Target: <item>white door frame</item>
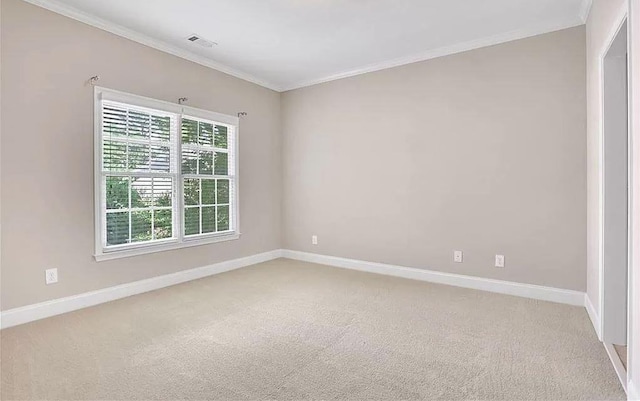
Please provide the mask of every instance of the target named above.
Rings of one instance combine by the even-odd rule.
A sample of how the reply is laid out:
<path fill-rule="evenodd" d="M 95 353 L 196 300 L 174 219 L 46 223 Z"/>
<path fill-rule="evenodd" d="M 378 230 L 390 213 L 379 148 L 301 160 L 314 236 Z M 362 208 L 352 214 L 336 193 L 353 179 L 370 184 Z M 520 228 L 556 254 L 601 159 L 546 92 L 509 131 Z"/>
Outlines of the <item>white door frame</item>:
<path fill-rule="evenodd" d="M 604 277 L 604 133 L 605 129 L 604 108 L 604 64 L 605 58 L 613 43 L 623 26 L 627 21 L 627 54 L 630 54 L 630 39 L 629 35 L 630 29 L 628 19 L 628 4 L 626 0 L 616 15 L 612 29 L 608 34 L 607 39 L 599 55 L 599 110 L 600 115 L 599 138 L 599 256 L 599 318 L 598 337 L 602 342 L 605 330 L 604 307 L 605 300 Z M 627 266 L 628 276 L 630 278 L 633 258 L 632 251 L 632 207 L 634 198 L 633 194 L 635 186 L 633 182 L 633 154 L 631 124 L 631 84 L 632 76 L 629 57 L 627 61 L 627 93 L 628 101 L 627 120 L 628 165 L 627 170 L 628 174 L 627 231 Z M 617 356 L 612 355 L 612 348 L 605 345 L 625 390 L 627 385 L 627 377 L 620 372 L 614 360 Z M 627 310 L 627 342 L 629 342 L 631 326 L 629 319 L 629 304 Z M 627 302 L 632 299 L 632 285 L 627 287 Z"/>
<path fill-rule="evenodd" d="M 631 90 L 630 114 L 631 126 L 631 149 L 634 156 L 631 174 L 631 198 L 630 208 L 632 219 L 632 226 L 631 247 L 632 255 L 629 279 L 629 308 L 628 331 L 627 386 L 629 399 L 640 399 L 640 346 L 640 320 L 640 285 L 640 237 L 640 133 L 640 93 L 639 89 L 640 61 L 640 6 L 640 0 L 630 0 L 628 5 L 629 9 L 628 13 L 630 62 L 630 71 L 629 86 Z"/>

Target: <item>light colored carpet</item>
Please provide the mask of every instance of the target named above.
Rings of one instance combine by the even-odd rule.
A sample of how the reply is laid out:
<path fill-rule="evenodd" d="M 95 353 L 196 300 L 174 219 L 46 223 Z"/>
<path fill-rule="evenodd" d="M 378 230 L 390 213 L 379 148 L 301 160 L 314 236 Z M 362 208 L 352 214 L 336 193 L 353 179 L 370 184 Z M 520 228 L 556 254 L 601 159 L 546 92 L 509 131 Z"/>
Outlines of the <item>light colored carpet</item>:
<path fill-rule="evenodd" d="M 598 341 L 583 308 L 376 275 L 281 259 L 1 331 L 1 399 L 402 399 L 498 399 L 503 400 L 548 399 L 624 399 L 624 395 L 602 345 Z"/>

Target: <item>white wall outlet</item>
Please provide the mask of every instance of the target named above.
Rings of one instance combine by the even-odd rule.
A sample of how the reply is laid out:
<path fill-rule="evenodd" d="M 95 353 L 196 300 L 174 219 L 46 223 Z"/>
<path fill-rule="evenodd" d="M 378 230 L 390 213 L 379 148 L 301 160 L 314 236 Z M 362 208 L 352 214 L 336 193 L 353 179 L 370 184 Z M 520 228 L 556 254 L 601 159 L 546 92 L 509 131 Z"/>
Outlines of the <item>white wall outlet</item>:
<path fill-rule="evenodd" d="M 45 270 L 46 285 L 47 284 L 53 284 L 58 282 L 58 273 L 57 268 L 51 268 L 53 269 L 49 269 Z"/>
<path fill-rule="evenodd" d="M 457 263 L 462 263 L 463 261 L 463 252 L 461 251 L 454 251 L 454 262 Z"/>
<path fill-rule="evenodd" d="M 495 255 L 495 267 L 504 268 L 505 266 L 505 259 L 504 255 Z"/>
<path fill-rule="evenodd" d="M 318 245 L 318 239 L 317 235 L 312 235 L 312 245 Z"/>

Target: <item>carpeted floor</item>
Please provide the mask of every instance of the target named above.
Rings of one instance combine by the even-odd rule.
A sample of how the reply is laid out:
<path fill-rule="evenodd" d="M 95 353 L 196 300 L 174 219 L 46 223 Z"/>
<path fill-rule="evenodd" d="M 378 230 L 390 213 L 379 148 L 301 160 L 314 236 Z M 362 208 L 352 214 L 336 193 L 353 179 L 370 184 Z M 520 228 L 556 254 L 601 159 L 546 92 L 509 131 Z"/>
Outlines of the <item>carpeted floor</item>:
<path fill-rule="evenodd" d="M 602 345 L 598 341 L 584 308 L 556 304 L 279 259 L 258 265 L 1 331 L 1 399 L 394 399 L 442 399 L 557 400 L 564 399 L 621 400 L 625 397 Z"/>

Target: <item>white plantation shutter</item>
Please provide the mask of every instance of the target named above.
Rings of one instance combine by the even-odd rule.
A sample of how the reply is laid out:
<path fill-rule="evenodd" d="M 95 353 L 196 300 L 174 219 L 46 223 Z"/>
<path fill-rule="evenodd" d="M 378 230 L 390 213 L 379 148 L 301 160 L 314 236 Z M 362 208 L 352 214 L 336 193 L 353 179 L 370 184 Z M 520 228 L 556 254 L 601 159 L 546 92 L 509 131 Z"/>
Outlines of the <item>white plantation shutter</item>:
<path fill-rule="evenodd" d="M 99 121 L 96 126 L 96 238 L 96 257 L 106 252 L 166 243 L 181 244 L 196 239 L 219 238 L 237 233 L 236 148 L 237 118 L 101 89 L 96 92 L 96 117 Z"/>

